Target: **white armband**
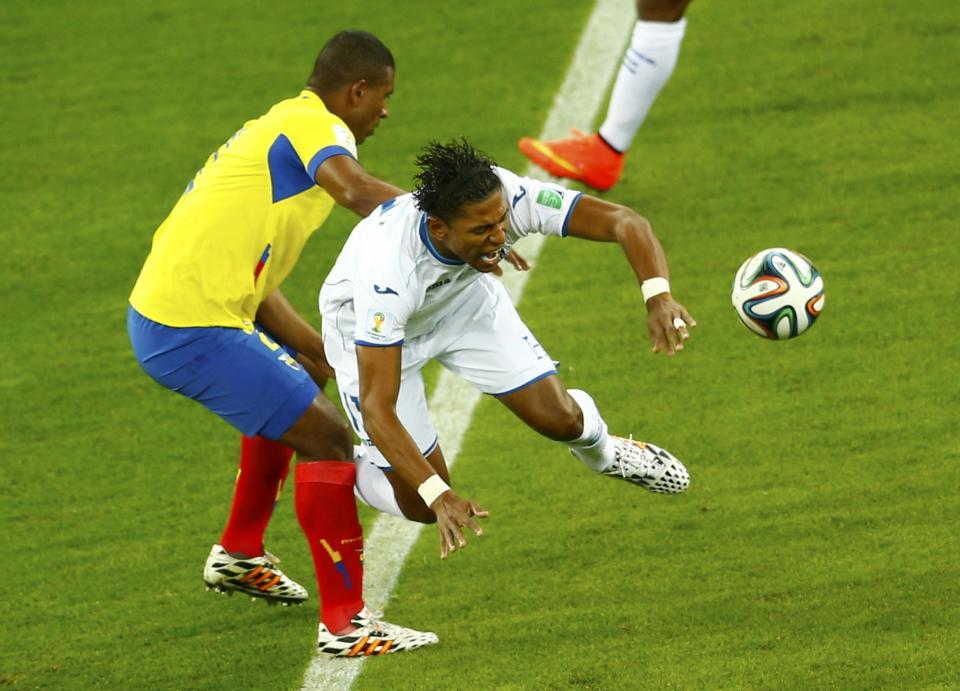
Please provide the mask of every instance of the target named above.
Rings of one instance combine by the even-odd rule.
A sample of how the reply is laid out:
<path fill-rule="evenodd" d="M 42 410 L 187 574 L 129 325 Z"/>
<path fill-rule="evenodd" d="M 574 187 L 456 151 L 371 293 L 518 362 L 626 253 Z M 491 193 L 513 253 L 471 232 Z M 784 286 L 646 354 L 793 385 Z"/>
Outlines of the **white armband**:
<path fill-rule="evenodd" d="M 667 279 L 663 277 L 653 277 L 642 282 L 641 286 L 641 290 L 643 297 L 645 303 L 652 297 L 662 294 L 670 292 L 670 285 Z"/>
<path fill-rule="evenodd" d="M 427 507 L 430 507 L 435 500 L 444 492 L 451 489 L 442 478 L 437 474 L 433 474 L 417 487 L 418 493 L 423 500 Z"/>

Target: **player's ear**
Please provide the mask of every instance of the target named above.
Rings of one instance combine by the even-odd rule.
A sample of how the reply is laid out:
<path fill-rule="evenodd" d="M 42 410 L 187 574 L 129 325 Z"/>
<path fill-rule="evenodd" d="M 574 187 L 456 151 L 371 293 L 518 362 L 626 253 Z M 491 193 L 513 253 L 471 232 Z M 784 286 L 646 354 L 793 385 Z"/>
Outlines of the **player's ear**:
<path fill-rule="evenodd" d="M 351 103 L 357 103 L 362 99 L 368 87 L 368 82 L 364 79 L 359 79 L 350 85 L 350 89 L 349 94 Z"/>
<path fill-rule="evenodd" d="M 441 240 L 445 239 L 449 231 L 448 225 L 442 220 L 434 216 L 428 215 L 427 220 L 427 225 L 430 236 Z"/>

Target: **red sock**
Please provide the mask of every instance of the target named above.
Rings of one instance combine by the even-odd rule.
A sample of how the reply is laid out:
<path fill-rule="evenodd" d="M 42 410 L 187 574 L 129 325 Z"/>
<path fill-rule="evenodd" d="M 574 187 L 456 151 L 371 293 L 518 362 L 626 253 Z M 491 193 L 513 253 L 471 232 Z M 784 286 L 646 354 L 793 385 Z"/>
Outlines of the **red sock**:
<path fill-rule="evenodd" d="M 220 543 L 228 552 L 242 553 L 248 556 L 258 556 L 263 554 L 263 540 L 265 531 L 289 470 L 289 462 L 294 453 L 292 449 L 278 442 L 262 437 L 249 437 L 244 435 L 242 439 L 240 465 L 230 515 Z"/>
<path fill-rule="evenodd" d="M 354 463 L 333 461 L 298 463 L 295 472 L 295 501 L 297 517 L 310 545 L 314 562 L 321 602 L 321 620 L 331 632 L 338 633 L 347 628 L 352 617 L 363 608 L 362 529 L 359 523 L 353 489 L 355 478 Z"/>

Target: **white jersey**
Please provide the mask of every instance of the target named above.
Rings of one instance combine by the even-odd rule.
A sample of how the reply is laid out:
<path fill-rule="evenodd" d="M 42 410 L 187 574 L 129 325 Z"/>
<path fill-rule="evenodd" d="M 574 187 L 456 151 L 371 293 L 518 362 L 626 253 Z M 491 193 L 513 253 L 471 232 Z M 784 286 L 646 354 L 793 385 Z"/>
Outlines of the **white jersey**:
<path fill-rule="evenodd" d="M 395 346 L 428 333 L 438 327 L 444 317 L 466 303 L 472 292 L 496 278 L 477 271 L 462 261 L 445 258 L 437 251 L 428 233 L 425 213 L 418 208 L 412 194 L 406 194 L 383 204 L 354 228 L 320 291 L 319 306 L 327 329 L 333 326 L 349 351 L 352 343 L 368 346 Z M 520 238 L 532 232 L 565 237 L 569 218 L 582 193 L 556 185 L 520 176 L 502 168 L 495 168 L 508 204 L 509 227 L 506 233 L 506 251 Z"/>

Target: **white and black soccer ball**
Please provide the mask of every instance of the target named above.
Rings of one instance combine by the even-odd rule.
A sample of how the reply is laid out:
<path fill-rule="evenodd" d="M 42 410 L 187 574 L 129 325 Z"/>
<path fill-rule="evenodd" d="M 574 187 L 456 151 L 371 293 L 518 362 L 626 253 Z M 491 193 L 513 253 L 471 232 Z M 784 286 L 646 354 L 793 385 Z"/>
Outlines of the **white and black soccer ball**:
<path fill-rule="evenodd" d="M 789 339 L 800 335 L 812 325 L 822 310 L 824 299 L 824 287 L 822 278 L 810 260 L 800 254 L 784 248 L 769 248 L 752 255 L 740 267 L 733 282 L 732 291 L 732 302 L 741 321 L 754 333 L 773 340 Z"/>

